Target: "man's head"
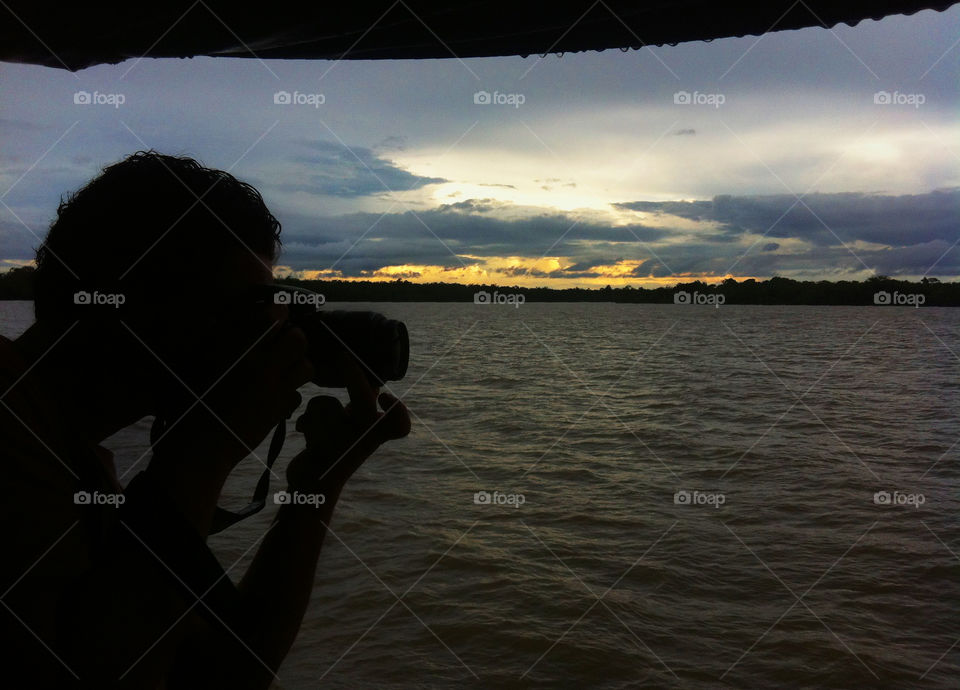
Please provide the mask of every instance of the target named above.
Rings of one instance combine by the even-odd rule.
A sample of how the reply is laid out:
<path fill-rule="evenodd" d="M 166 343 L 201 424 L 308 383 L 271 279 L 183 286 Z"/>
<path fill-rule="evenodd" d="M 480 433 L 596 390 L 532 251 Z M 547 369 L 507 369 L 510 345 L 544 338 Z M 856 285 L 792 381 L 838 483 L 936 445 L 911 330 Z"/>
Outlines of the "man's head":
<path fill-rule="evenodd" d="M 102 173 L 59 205 L 57 217 L 41 247 L 37 250 L 35 282 L 35 313 L 38 320 L 70 321 L 75 317 L 74 294 L 81 289 L 116 288 L 151 299 L 165 292 L 181 297 L 196 288 L 189 281 L 207 278 L 219 269 L 222 260 L 233 253 L 260 256 L 268 266 L 276 259 L 280 246 L 280 224 L 265 205 L 257 190 L 226 172 L 205 168 L 193 159 L 140 151 L 104 169 Z"/>
<path fill-rule="evenodd" d="M 193 159 L 140 151 L 105 169 L 82 189 L 62 201 L 46 239 L 37 251 L 35 282 L 35 312 L 37 323 L 61 332 L 71 329 L 70 348 L 78 356 L 99 360 L 96 364 L 138 369 L 131 374 L 152 376 L 166 367 L 193 384 L 216 362 L 217 340 L 236 340 L 237 299 L 253 284 L 270 282 L 272 265 L 280 250 L 280 224 L 267 208 L 257 190 L 222 171 L 205 168 Z M 90 303 L 77 294 L 122 295 L 123 310 Z"/>

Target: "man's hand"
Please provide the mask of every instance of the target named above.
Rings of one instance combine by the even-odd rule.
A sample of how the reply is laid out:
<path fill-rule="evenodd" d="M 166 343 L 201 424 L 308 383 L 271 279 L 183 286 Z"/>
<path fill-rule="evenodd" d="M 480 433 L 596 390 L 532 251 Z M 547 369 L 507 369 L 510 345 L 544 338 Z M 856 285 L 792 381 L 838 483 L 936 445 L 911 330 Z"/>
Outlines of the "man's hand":
<path fill-rule="evenodd" d="M 336 398 L 329 396 L 316 396 L 309 401 L 306 412 L 296 421 L 296 430 L 304 433 L 308 449 L 290 461 L 287 470 L 287 478 L 291 489 L 324 491 L 335 495 L 359 466 L 384 442 L 409 435 L 411 424 L 409 413 L 401 401 L 389 393 L 378 393 L 378 388 L 372 386 L 358 363 L 349 356 L 341 355 L 340 364 L 345 373 L 350 400 L 345 408 Z M 377 409 L 378 402 L 383 411 Z"/>

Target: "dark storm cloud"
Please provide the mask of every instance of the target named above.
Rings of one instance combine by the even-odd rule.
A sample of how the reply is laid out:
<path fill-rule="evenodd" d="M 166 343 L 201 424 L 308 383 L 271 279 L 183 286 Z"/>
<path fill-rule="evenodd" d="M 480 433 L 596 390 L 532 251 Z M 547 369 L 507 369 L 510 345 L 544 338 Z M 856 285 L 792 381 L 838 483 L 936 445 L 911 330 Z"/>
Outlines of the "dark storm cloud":
<path fill-rule="evenodd" d="M 643 278 L 650 276 L 659 277 L 672 275 L 672 271 L 660 261 L 647 252 L 646 255 L 628 256 L 621 255 L 613 256 L 601 256 L 589 261 L 580 261 L 551 275 L 555 278 L 572 279 L 579 279 L 600 278 L 608 275 L 609 266 L 615 265 L 624 260 L 639 261 L 637 265 L 629 274 L 634 277 Z"/>
<path fill-rule="evenodd" d="M 511 206 L 500 202 L 472 199 L 423 212 L 411 212 L 383 214 L 357 213 L 331 217 L 286 216 L 282 218 L 284 251 L 281 262 L 296 269 L 323 269 L 343 257 L 337 267 L 352 275 L 359 271 L 401 264 L 432 264 L 451 267 L 463 265 L 455 255 L 485 257 L 517 256 L 538 258 L 549 252 L 551 256 L 565 255 L 592 256 L 597 252 L 637 253 L 643 244 L 663 240 L 670 232 L 637 224 L 619 227 L 595 222 L 580 221 L 569 214 L 558 212 L 508 219 L 479 215 L 480 210 L 494 210 Z"/>
<path fill-rule="evenodd" d="M 311 153 L 294 156 L 293 161 L 301 166 L 302 176 L 297 181 L 266 185 L 272 189 L 285 192 L 306 192 L 311 194 L 349 198 L 416 189 L 432 184 L 448 182 L 443 178 L 417 176 L 399 167 L 388 159 L 378 155 L 368 148 L 357 146 L 346 147 L 336 142 L 324 141 L 314 141 L 303 144 Z"/>
<path fill-rule="evenodd" d="M 511 206 L 508 202 L 501 202 L 490 198 L 476 199 L 471 198 L 463 201 L 449 204 L 442 204 L 437 210 L 441 212 L 450 211 L 460 211 L 470 213 L 484 213 L 492 210 Z"/>
<path fill-rule="evenodd" d="M 633 272 L 638 277 L 649 275 L 649 267 L 659 265 L 670 269 L 653 271 L 653 276 L 667 276 L 675 274 L 704 274 L 722 276 L 732 273 L 741 276 L 769 277 L 773 275 L 794 276 L 813 276 L 831 279 L 850 279 L 852 275 L 866 272 L 896 276 L 953 276 L 960 273 L 960 248 L 954 247 L 952 243 L 940 240 L 917 245 L 867 250 L 850 248 L 839 243 L 829 247 L 816 246 L 806 250 L 789 253 L 760 250 L 760 244 L 752 248 L 736 247 L 719 254 L 716 245 L 698 244 L 673 245 L 655 248 L 656 256 Z"/>
<path fill-rule="evenodd" d="M 666 214 L 697 221 L 719 222 L 727 234 L 739 235 L 745 232 L 765 234 L 772 238 L 798 238 L 822 246 L 833 246 L 841 241 L 847 243 L 859 240 L 896 247 L 921 244 L 938 240 L 953 242 L 960 236 L 960 189 L 948 189 L 923 194 L 894 196 L 862 193 L 808 194 L 799 203 L 794 195 L 739 196 L 719 195 L 709 201 L 629 202 L 614 204 L 618 208 L 657 214 Z"/>
<path fill-rule="evenodd" d="M 282 262 L 296 269 L 323 269 L 334 265 L 350 277 L 401 264 L 425 264 L 454 269 L 478 258 L 563 256 L 573 258 L 573 265 L 549 275 L 566 279 L 602 277 L 604 268 L 622 261 L 641 262 L 631 273 L 637 278 L 690 274 L 758 276 L 823 273 L 840 276 L 871 271 L 892 275 L 953 275 L 960 273 L 960 251 L 954 246 L 959 236 L 960 190 L 946 190 L 922 195 L 815 194 L 805 198 L 812 210 L 792 208 L 769 235 L 807 240 L 813 245 L 798 249 L 782 242 L 762 242 L 751 247 L 744 233 L 763 234 L 796 200 L 784 196 L 718 197 L 711 201 L 679 202 L 629 202 L 616 206 L 661 214 L 664 227 L 624 226 L 582 221 L 568 213 L 548 211 L 516 217 L 517 206 L 491 199 L 470 199 L 418 213 L 357 213 L 333 217 L 289 216 L 283 220 L 285 253 Z M 669 229 L 669 216 L 720 223 L 720 232 L 699 232 L 694 239 L 682 242 L 671 241 L 690 232 Z M 856 238 L 887 246 L 871 249 L 850 247 Z M 836 235 L 823 228 L 817 216 L 832 226 Z"/>
<path fill-rule="evenodd" d="M 841 245 L 830 247 L 817 247 L 805 252 L 794 254 L 750 253 L 736 266 L 739 274 L 763 276 L 797 273 L 827 277 L 833 272 L 833 279 L 848 278 L 850 272 L 869 270 L 878 274 L 894 276 L 954 276 L 960 273 L 960 250 L 951 242 L 939 240 L 916 245 L 874 250 L 851 249 Z"/>

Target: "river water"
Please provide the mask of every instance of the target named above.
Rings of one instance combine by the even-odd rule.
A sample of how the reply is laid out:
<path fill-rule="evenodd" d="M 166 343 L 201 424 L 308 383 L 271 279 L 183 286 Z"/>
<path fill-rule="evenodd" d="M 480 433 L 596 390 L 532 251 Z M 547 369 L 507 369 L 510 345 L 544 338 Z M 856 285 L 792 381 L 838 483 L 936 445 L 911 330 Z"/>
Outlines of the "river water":
<path fill-rule="evenodd" d="M 930 308 L 572 304 L 341 304 L 376 310 L 407 322 L 413 344 L 408 378 L 390 386 L 410 408 L 415 423 L 410 437 L 383 447 L 358 470 L 343 493 L 321 559 L 312 602 L 296 644 L 279 672 L 277 687 L 639 687 L 954 688 L 960 675 L 960 570 L 957 521 L 960 447 L 960 310 Z M 237 580 L 273 516 L 272 508 L 209 540 Z M 148 419 L 107 440 L 125 482 L 146 463 Z M 249 499 L 261 464 L 251 458 L 237 467 L 221 503 L 237 508 Z M 4 335 L 14 336 L 31 322 L 30 303 L 1 303 Z M 300 436 L 290 430 L 278 467 L 303 447 Z"/>

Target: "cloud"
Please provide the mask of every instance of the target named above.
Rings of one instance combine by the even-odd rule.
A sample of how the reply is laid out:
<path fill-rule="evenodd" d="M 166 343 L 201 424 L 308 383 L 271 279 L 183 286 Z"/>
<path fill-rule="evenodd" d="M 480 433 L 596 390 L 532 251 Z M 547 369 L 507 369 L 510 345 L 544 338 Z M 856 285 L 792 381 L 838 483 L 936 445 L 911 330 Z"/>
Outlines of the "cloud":
<path fill-rule="evenodd" d="M 501 202 L 490 198 L 478 199 L 471 199 L 449 204 L 442 204 L 437 210 L 443 212 L 448 211 L 452 211 L 472 213 L 483 213 L 512 206 L 508 202 Z"/>
<path fill-rule="evenodd" d="M 549 209 L 526 209 L 519 217 L 497 217 L 496 213 L 507 216 L 517 210 L 512 205 L 487 199 L 471 199 L 425 211 L 381 214 L 367 212 L 324 217 L 287 214 L 282 216 L 284 253 L 281 261 L 297 270 L 327 268 L 334 264 L 348 276 L 399 264 L 428 264 L 447 267 L 457 267 L 469 262 L 462 257 L 506 257 L 579 256 L 588 261 L 596 255 L 605 259 L 614 251 L 623 256 L 648 255 L 641 244 L 663 240 L 670 231 L 637 223 L 620 226 Z"/>
<path fill-rule="evenodd" d="M 551 191 L 559 186 L 571 188 L 576 188 L 577 184 L 572 181 L 563 182 L 562 178 L 550 178 L 536 179 L 535 177 L 534 182 L 540 184 L 539 188 L 545 191 Z"/>
<path fill-rule="evenodd" d="M 722 196 L 709 201 L 624 202 L 616 208 L 650 214 L 640 222 L 624 225 L 621 220 L 541 208 L 522 207 L 492 199 L 468 199 L 420 212 L 358 213 L 325 217 L 289 216 L 284 219 L 284 262 L 299 270 L 335 268 L 345 277 L 391 275 L 403 265 L 425 275 L 472 275 L 473 267 L 512 258 L 513 264 L 497 266 L 499 277 L 544 278 L 543 283 L 598 279 L 641 282 L 677 276 L 768 276 L 862 278 L 875 272 L 893 275 L 960 275 L 960 250 L 951 251 L 960 231 L 957 215 L 960 190 L 943 190 L 923 195 L 814 194 L 805 198 L 809 210 L 785 195 L 740 197 Z M 550 257 L 557 263 L 530 268 L 529 262 Z M 763 241 L 767 230 L 779 241 Z M 820 220 L 832 225 L 827 231 Z"/>
<path fill-rule="evenodd" d="M 670 201 L 662 202 L 640 201 L 613 204 L 618 208 L 657 215 L 673 216 L 693 221 L 718 223 L 727 234 L 759 233 L 772 238 L 798 238 L 823 247 L 859 241 L 896 247 L 915 245 L 939 240 L 953 242 L 960 236 L 960 187 L 921 194 L 892 196 L 888 195 L 859 193 L 810 194 L 798 200 L 792 195 L 716 196 L 710 201 Z"/>
<path fill-rule="evenodd" d="M 296 269 L 339 269 L 344 275 L 419 276 L 459 280 L 482 274 L 553 281 L 655 281 L 674 276 L 770 276 L 852 278 L 876 271 L 893 275 L 959 276 L 958 168 L 951 146 L 959 133 L 956 60 L 940 59 L 956 40 L 960 4 L 942 13 L 927 11 L 849 27 L 772 33 L 760 43 L 750 37 L 624 53 L 614 51 L 542 61 L 523 83 L 527 99 L 521 120 L 501 109 L 475 108 L 473 77 L 456 61 L 344 61 L 323 80 L 329 97 L 318 122 L 314 109 L 280 109 L 272 101 L 276 75 L 291 83 L 316 83 L 316 66 L 308 61 L 271 61 L 269 72 L 258 61 L 156 60 L 122 77 L 128 101 L 121 113 L 73 106 L 74 75 L 23 65 L 4 65 L 4 117 L 0 119 L 0 191 L 12 187 L 0 217 L 0 260 L 29 261 L 63 194 L 84 185 L 100 167 L 148 145 L 167 153 L 186 153 L 256 184 L 284 226 L 285 258 Z M 513 85 L 524 69 L 523 58 L 478 60 L 485 80 Z M 727 99 L 721 109 L 674 104 L 676 90 L 711 92 L 720 79 Z M 921 91 L 927 99 L 922 109 L 875 105 L 872 94 L 879 90 Z M 91 76 L 90 90 L 114 83 L 128 68 L 103 65 Z M 785 188 L 816 191 L 799 202 Z M 281 115 L 280 127 L 264 130 Z"/>
<path fill-rule="evenodd" d="M 402 135 L 392 135 L 386 137 L 375 145 L 373 148 L 376 150 L 387 150 L 404 151 L 407 147 L 407 137 Z"/>
<path fill-rule="evenodd" d="M 288 176 L 298 181 L 264 185 L 272 189 L 283 192 L 304 192 L 317 195 L 350 198 L 419 189 L 427 185 L 448 182 L 445 178 L 417 176 L 399 167 L 390 160 L 382 157 L 368 148 L 357 146 L 346 147 L 337 142 L 321 141 L 304 142 L 303 147 L 312 151 L 308 154 L 296 155 L 291 159 L 299 167 Z"/>
<path fill-rule="evenodd" d="M 690 279 L 719 280 L 728 275 L 760 278 L 775 275 L 813 279 L 862 279 L 876 272 L 896 276 L 936 275 L 944 277 L 960 275 L 960 255 L 955 236 L 938 237 L 943 220 L 934 210 L 956 213 L 946 202 L 957 194 L 950 190 L 910 199 L 879 196 L 864 201 L 864 195 L 830 195 L 830 203 L 810 203 L 847 233 L 857 228 L 863 208 L 898 209 L 901 215 L 913 213 L 911 232 L 899 235 L 895 244 L 855 241 L 811 242 L 820 236 L 805 225 L 791 225 L 798 231 L 775 242 L 763 240 L 761 229 L 786 200 L 723 198 L 706 202 L 629 202 L 619 206 L 642 209 L 657 221 L 655 226 L 645 221 L 625 225 L 611 214 L 609 218 L 517 205 L 491 199 L 469 199 L 424 211 L 387 213 L 359 212 L 333 216 L 281 213 L 283 248 L 281 263 L 290 269 L 341 278 L 433 280 L 557 286 L 586 285 L 661 284 Z M 0 234 L 8 263 L 32 258 L 31 238 L 25 229 L 10 221 L 0 222 Z M 839 209 L 847 208 L 852 221 Z M 881 228 L 870 236 L 887 232 Z"/>

